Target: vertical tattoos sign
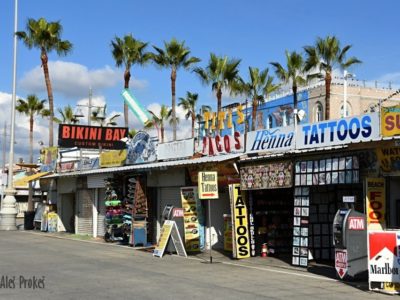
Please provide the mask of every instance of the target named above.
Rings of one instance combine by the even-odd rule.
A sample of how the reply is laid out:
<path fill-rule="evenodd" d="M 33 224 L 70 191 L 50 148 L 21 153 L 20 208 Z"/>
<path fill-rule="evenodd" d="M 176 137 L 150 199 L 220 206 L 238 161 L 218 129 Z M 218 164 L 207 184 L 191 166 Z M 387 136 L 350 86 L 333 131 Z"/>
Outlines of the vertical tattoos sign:
<path fill-rule="evenodd" d="M 232 205 L 233 226 L 235 239 L 234 240 L 234 247 L 236 251 L 237 258 L 246 258 L 250 257 L 250 244 L 248 224 L 248 217 L 246 204 L 243 193 L 241 193 L 240 184 L 230 184 L 229 188 Z"/>
<path fill-rule="evenodd" d="M 382 230 L 386 228 L 385 219 L 385 178 L 367 178 L 366 183 L 366 192 L 367 222 L 367 230 Z"/>

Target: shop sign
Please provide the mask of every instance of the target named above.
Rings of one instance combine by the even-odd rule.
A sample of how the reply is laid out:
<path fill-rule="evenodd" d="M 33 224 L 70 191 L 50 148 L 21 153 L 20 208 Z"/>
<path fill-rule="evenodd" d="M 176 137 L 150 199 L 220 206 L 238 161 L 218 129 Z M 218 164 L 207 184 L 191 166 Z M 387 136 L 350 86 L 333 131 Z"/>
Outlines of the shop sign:
<path fill-rule="evenodd" d="M 339 250 L 335 249 L 335 268 L 340 278 L 343 279 L 346 274 L 347 274 L 348 268 L 347 250 Z"/>
<path fill-rule="evenodd" d="M 198 171 L 217 171 L 218 177 L 218 186 L 226 186 L 230 183 L 238 183 L 240 180 L 238 173 L 235 169 L 232 161 L 226 161 L 217 164 L 213 163 L 201 164 L 203 165 L 196 164 L 187 166 L 191 181 L 194 184 L 198 184 Z"/>
<path fill-rule="evenodd" d="M 58 224 L 58 217 L 57 213 L 53 212 L 49 212 L 47 215 L 47 231 L 50 232 L 57 232 Z"/>
<path fill-rule="evenodd" d="M 214 136 L 216 137 L 204 136 L 202 142 L 202 154 L 210 156 L 233 153 L 242 152 L 244 151 L 243 142 L 243 138 L 240 134 L 240 132 L 235 132 L 233 136 L 230 135 L 226 135 L 222 137 L 219 135 Z"/>
<path fill-rule="evenodd" d="M 223 111 L 218 112 L 218 115 L 214 112 L 205 111 L 203 114 L 204 126 L 205 129 L 209 129 L 214 130 L 216 129 L 217 120 L 218 122 L 218 129 L 221 130 L 225 128 L 231 128 L 233 127 L 232 116 L 232 111 L 230 108 L 227 112 Z M 242 105 L 239 105 L 236 110 L 237 114 L 237 124 L 242 124 L 245 120 L 245 116 L 243 112 L 243 108 Z M 211 126 L 209 126 L 209 123 L 211 123 Z"/>
<path fill-rule="evenodd" d="M 385 147 L 383 148 L 378 148 L 376 149 L 377 157 L 379 162 L 379 166 L 382 172 L 389 173 L 391 173 L 400 172 L 400 147 Z"/>
<path fill-rule="evenodd" d="M 40 167 L 40 171 L 43 172 L 50 172 L 55 171 L 57 163 L 58 153 L 58 147 L 54 146 L 50 147 L 42 148 L 40 152 L 40 160 L 42 164 Z"/>
<path fill-rule="evenodd" d="M 366 190 L 367 198 L 366 196 L 367 216 L 367 230 L 382 230 L 386 228 L 385 221 L 385 178 L 366 178 Z"/>
<path fill-rule="evenodd" d="M 155 161 L 157 157 L 156 156 L 156 144 L 147 132 L 143 131 L 139 131 L 133 138 L 128 140 L 127 145 L 127 151 L 128 149 L 126 164 L 135 164 Z"/>
<path fill-rule="evenodd" d="M 219 198 L 218 191 L 218 177 L 217 172 L 199 172 L 198 175 L 198 187 L 199 199 L 217 199 Z"/>
<path fill-rule="evenodd" d="M 343 203 L 355 203 L 355 196 L 343 196 L 342 201 L 343 199 Z"/>
<path fill-rule="evenodd" d="M 347 144 L 368 141 L 379 138 L 380 134 L 379 129 L 379 117 L 377 112 L 364 115 L 326 121 L 310 124 L 300 125 L 297 132 L 296 139 L 296 149 L 314 148 Z"/>
<path fill-rule="evenodd" d="M 198 198 L 198 192 L 197 187 L 184 187 L 180 189 L 183 214 L 184 238 L 185 247 L 187 252 L 199 252 L 204 244 L 204 220 L 202 207 L 200 202 Z"/>
<path fill-rule="evenodd" d="M 184 212 L 183 208 L 173 208 L 173 210 L 172 214 L 173 218 L 179 218 L 184 217 Z"/>
<path fill-rule="evenodd" d="M 348 229 L 351 230 L 365 230 L 365 221 L 363 217 L 349 217 L 348 220 Z"/>
<path fill-rule="evenodd" d="M 60 162 L 59 165 L 59 172 L 63 173 L 68 172 L 70 172 L 76 170 L 76 162 Z"/>
<path fill-rule="evenodd" d="M 128 137 L 128 128 L 124 127 L 113 127 L 91 126 L 64 124 L 59 124 L 59 131 L 58 146 L 61 147 L 95 148 L 112 149 L 122 149 L 126 148 L 126 143 L 120 140 Z"/>
<path fill-rule="evenodd" d="M 382 107 L 381 110 L 381 126 L 382 136 L 386 137 L 400 135 L 400 105 L 396 105 L 398 106 L 386 107 Z"/>
<path fill-rule="evenodd" d="M 99 166 L 99 160 L 96 156 L 96 158 L 82 158 L 78 163 L 78 169 L 81 170 L 88 170 L 97 169 Z"/>
<path fill-rule="evenodd" d="M 230 196 L 233 207 L 232 208 L 233 222 L 235 241 L 235 245 L 234 245 L 237 258 L 246 258 L 250 257 L 250 242 L 248 224 L 247 209 L 244 194 L 243 195 L 240 188 L 240 184 L 233 184 L 229 186 Z"/>
<path fill-rule="evenodd" d="M 400 232 L 393 232 L 378 231 L 374 232 L 369 232 L 369 249 L 368 264 L 369 282 L 391 282 L 400 283 L 400 258 L 399 254 L 400 238 Z"/>
<path fill-rule="evenodd" d="M 247 133 L 246 144 L 246 153 L 255 153 L 264 151 L 271 152 L 275 152 L 282 151 L 280 152 L 288 151 L 294 148 L 294 133 L 293 128 L 288 126 L 289 127 L 282 127 L 270 129 L 255 131 L 251 131 Z"/>
<path fill-rule="evenodd" d="M 157 244 L 154 250 L 153 255 L 154 256 L 162 257 L 170 237 L 173 226 L 175 222 L 174 222 L 170 220 L 166 220 L 163 225 L 161 229 L 160 236 Z"/>
<path fill-rule="evenodd" d="M 263 165 L 240 167 L 241 184 L 241 188 L 244 190 L 265 189 L 281 188 L 285 188 L 292 187 L 292 168 L 293 164 L 289 161 L 282 161 L 284 162 L 267 163 Z"/>
<path fill-rule="evenodd" d="M 100 155 L 100 167 L 104 168 L 105 167 L 114 167 L 123 166 L 125 163 L 127 155 L 127 150 L 125 149 L 123 150 L 113 150 L 106 152 L 102 152 Z"/>
<path fill-rule="evenodd" d="M 158 144 L 157 149 L 157 156 L 158 160 L 174 159 L 179 158 L 189 157 L 193 156 L 194 150 L 194 139 L 187 139 L 179 141 Z"/>

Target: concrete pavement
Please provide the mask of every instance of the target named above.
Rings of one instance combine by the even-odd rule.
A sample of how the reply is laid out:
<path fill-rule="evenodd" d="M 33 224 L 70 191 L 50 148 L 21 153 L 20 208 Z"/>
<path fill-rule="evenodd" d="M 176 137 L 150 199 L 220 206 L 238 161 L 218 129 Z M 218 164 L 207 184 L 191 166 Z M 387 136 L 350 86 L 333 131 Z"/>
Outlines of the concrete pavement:
<path fill-rule="evenodd" d="M 230 260 L 221 261 L 215 256 L 216 264 L 202 263 L 196 256 L 188 259 L 170 255 L 158 259 L 147 252 L 134 250 L 128 247 L 121 247 L 108 244 L 51 237 L 31 232 L 17 231 L 15 232 L 0 232 L 0 299 L 151 299 L 300 299 L 388 299 L 392 297 L 363 290 L 363 286 L 351 285 L 323 276 L 316 275 L 301 271 Z M 44 286 L 33 289 L 29 284 L 44 277 Z M 7 279 L 14 278 L 15 287 L 1 285 Z M 21 280 L 28 283 L 21 286 Z"/>

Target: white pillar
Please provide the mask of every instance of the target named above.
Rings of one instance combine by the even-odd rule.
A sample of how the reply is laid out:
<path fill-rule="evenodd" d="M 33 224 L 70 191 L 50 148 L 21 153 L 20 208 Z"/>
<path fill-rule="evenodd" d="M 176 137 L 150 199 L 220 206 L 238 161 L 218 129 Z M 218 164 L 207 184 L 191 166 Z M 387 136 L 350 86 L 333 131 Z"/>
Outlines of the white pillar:
<path fill-rule="evenodd" d="M 92 207 L 92 213 L 93 227 L 92 225 L 93 231 L 93 237 L 97 237 L 97 233 L 98 215 L 98 211 L 97 209 L 99 200 L 98 197 L 98 190 L 97 187 L 94 191 L 95 195 L 94 194 L 94 199 Z"/>
<path fill-rule="evenodd" d="M 17 213 L 16 206 L 16 201 L 15 197 L 16 191 L 13 186 L 13 177 L 14 155 L 15 124 L 16 90 L 17 49 L 17 37 L 15 33 L 17 32 L 18 6 L 18 0 L 15 0 L 14 23 L 14 35 L 13 68 L 13 84 L 12 93 L 11 116 L 11 134 L 10 147 L 9 162 L 8 183 L 6 191 L 5 189 L 6 196 L 2 202 L 2 208 L 0 212 L 0 230 L 17 230 L 16 223 L 16 217 Z"/>

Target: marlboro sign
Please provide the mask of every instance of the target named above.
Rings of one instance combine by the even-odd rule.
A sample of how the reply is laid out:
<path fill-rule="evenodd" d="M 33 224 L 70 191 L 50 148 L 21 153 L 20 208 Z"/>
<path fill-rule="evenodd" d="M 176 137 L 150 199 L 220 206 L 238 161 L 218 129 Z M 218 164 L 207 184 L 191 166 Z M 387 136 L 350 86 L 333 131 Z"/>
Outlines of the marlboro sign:
<path fill-rule="evenodd" d="M 217 199 L 219 198 L 218 193 L 218 176 L 217 172 L 199 172 L 198 175 L 198 185 L 199 199 Z"/>

